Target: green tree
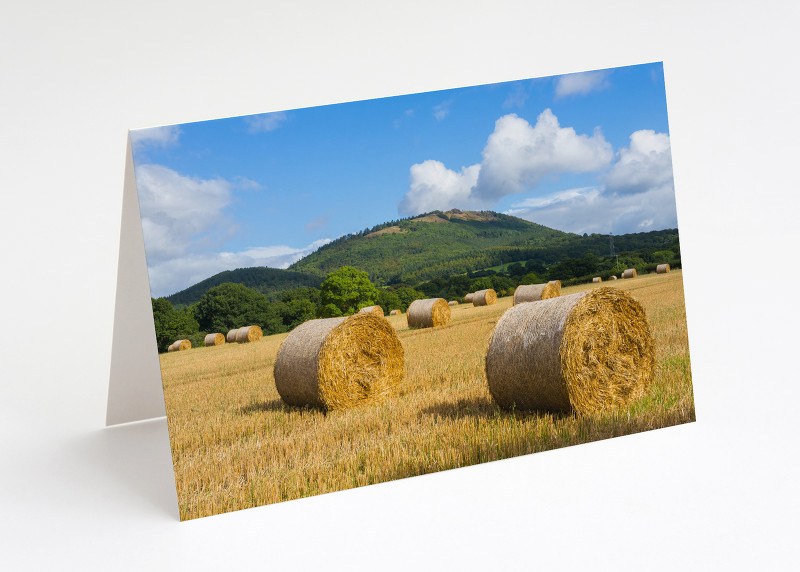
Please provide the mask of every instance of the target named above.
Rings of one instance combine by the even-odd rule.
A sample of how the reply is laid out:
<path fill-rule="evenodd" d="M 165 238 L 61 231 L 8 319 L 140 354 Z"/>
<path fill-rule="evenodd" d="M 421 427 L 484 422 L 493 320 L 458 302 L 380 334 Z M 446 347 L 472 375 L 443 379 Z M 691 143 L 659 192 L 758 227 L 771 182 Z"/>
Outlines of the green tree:
<path fill-rule="evenodd" d="M 321 304 L 326 307 L 331 304 L 337 307 L 343 316 L 355 313 L 362 307 L 374 305 L 378 295 L 378 291 L 369 278 L 367 273 L 348 266 L 345 266 L 329 274 L 321 286 Z"/>
<path fill-rule="evenodd" d="M 165 352 L 172 343 L 179 339 L 189 338 L 195 335 L 199 330 L 198 322 L 194 318 L 191 311 L 181 311 L 175 310 L 171 303 L 163 298 L 151 299 L 158 351 Z"/>
<path fill-rule="evenodd" d="M 231 329 L 249 325 L 258 325 L 266 335 L 282 332 L 287 330 L 276 308 L 272 306 L 266 296 L 240 284 L 224 283 L 209 290 L 203 295 L 195 307 L 195 315 L 201 329 L 207 332 L 216 332 L 225 333 Z"/>

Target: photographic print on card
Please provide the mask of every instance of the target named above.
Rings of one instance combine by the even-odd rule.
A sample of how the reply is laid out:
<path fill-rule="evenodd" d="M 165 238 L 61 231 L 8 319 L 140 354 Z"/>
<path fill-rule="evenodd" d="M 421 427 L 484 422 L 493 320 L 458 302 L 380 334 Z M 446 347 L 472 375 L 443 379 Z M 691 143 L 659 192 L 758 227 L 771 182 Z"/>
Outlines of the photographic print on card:
<path fill-rule="evenodd" d="M 134 164 L 181 519 L 189 519 L 543 451 L 695 420 L 663 67 L 659 62 L 631 66 L 131 131 Z"/>

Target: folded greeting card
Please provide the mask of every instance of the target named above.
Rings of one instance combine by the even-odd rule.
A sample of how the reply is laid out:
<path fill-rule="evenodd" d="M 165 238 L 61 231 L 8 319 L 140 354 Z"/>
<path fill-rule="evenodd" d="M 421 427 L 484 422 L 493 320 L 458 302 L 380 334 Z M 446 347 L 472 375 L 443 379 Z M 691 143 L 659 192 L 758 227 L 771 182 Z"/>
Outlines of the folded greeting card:
<path fill-rule="evenodd" d="M 663 67 L 657 63 L 131 131 L 129 139 L 108 424 L 167 414 L 181 520 L 189 519 L 599 440 L 695 420 Z"/>

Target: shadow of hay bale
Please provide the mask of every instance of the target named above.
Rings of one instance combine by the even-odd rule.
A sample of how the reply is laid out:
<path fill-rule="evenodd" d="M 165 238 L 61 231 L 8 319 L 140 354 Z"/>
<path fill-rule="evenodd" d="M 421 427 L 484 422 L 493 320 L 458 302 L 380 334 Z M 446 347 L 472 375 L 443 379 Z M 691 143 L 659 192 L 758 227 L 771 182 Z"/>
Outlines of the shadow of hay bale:
<path fill-rule="evenodd" d="M 255 402 L 240 408 L 239 413 L 243 415 L 248 415 L 261 412 L 296 412 L 303 413 L 305 412 L 326 415 L 326 411 L 319 407 L 314 407 L 306 405 L 302 406 L 297 406 L 289 405 L 278 399 L 261 402 Z"/>

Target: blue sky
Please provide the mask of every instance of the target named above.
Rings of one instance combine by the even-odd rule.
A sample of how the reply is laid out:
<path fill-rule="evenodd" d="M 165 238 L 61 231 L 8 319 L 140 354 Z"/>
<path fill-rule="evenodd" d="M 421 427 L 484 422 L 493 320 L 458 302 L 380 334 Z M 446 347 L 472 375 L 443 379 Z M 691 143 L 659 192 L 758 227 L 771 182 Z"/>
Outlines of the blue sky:
<path fill-rule="evenodd" d="M 541 78 L 131 131 L 152 296 L 166 296 L 226 269 L 250 266 L 284 267 L 328 241 L 380 223 L 437 209 L 495 210 L 570 232 L 626 233 L 677 227 L 663 68 L 657 63 Z"/>

